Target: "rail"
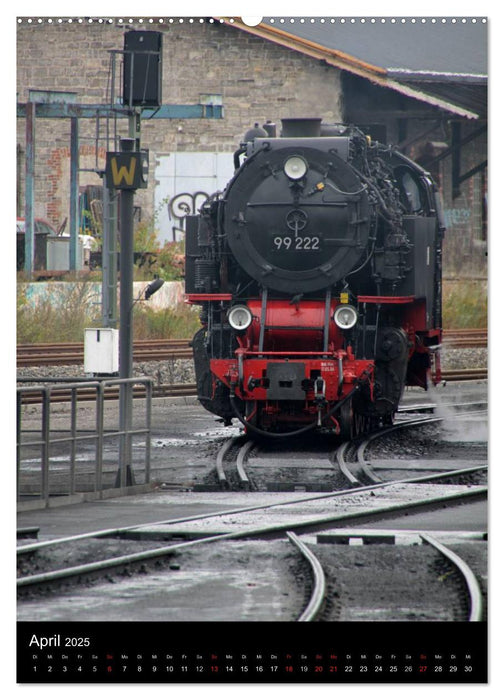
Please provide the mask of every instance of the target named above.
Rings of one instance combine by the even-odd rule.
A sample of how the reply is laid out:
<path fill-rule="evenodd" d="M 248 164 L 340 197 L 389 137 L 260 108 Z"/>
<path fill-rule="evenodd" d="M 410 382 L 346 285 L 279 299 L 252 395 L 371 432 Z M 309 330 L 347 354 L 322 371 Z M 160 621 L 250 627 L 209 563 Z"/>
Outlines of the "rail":
<path fill-rule="evenodd" d="M 84 344 L 80 342 L 67 342 L 65 343 L 52 343 L 20 344 L 16 347 L 17 367 L 52 365 L 82 364 L 84 360 Z M 135 341 L 133 345 L 133 361 L 156 361 L 170 359 L 187 359 L 192 358 L 193 354 L 189 339 L 159 339 L 153 340 Z"/>
<path fill-rule="evenodd" d="M 152 388 L 152 398 L 195 396 L 197 392 L 197 384 L 154 384 Z M 30 383 L 38 383 L 45 380 L 41 378 L 18 378 L 18 383 L 26 383 L 22 401 L 23 405 L 34 404 L 40 404 L 41 396 L 38 386 L 30 386 Z M 66 387 L 70 379 L 47 378 L 48 383 L 53 383 L 53 390 L 51 394 L 51 403 L 66 402 L 71 401 L 71 392 Z M 89 388 L 89 380 L 80 380 L 80 378 L 72 378 L 72 382 L 78 383 L 77 394 L 80 401 L 95 401 L 95 392 L 93 388 Z M 105 386 L 104 400 L 117 400 L 119 396 L 119 387 Z M 144 398 L 147 390 L 141 385 L 134 385 L 133 390 L 133 398 Z"/>
<path fill-rule="evenodd" d="M 82 364 L 84 360 L 84 344 L 80 342 L 68 342 L 66 343 L 56 343 L 18 344 L 17 349 L 17 367 L 44 365 Z M 192 349 L 190 345 L 190 339 L 155 339 L 151 340 L 138 340 L 133 343 L 133 360 L 140 361 L 192 358 Z M 486 347 L 488 340 L 486 329 L 451 329 L 443 331 L 443 344 L 450 348 L 479 347 Z"/>
<path fill-rule="evenodd" d="M 443 331 L 443 345 L 452 348 L 486 347 L 488 343 L 488 333 L 486 328 L 484 329 L 452 329 Z"/>
<path fill-rule="evenodd" d="M 193 383 L 185 384 L 155 384 L 152 389 L 152 398 L 185 397 L 192 397 L 197 395 L 197 386 Z M 479 381 L 486 380 L 488 375 L 486 368 L 474 368 L 472 369 L 448 370 L 442 371 L 441 376 L 442 381 L 450 382 L 473 381 Z M 37 386 L 26 386 L 22 401 L 23 405 L 32 404 L 40 404 L 41 396 Z M 52 392 L 51 403 L 71 401 L 70 391 L 65 391 L 64 384 L 66 380 L 62 380 L 57 389 Z M 95 392 L 86 388 L 86 381 L 79 382 L 78 397 L 83 401 L 90 401 L 95 399 Z M 104 400 L 114 400 L 118 398 L 118 388 L 108 387 L 105 393 Z M 145 396 L 145 389 L 141 386 L 135 386 L 133 392 L 133 398 L 141 398 Z M 43 378 L 18 378 L 18 383 L 25 383 L 40 382 Z M 58 382 L 58 378 L 51 377 L 48 381 Z"/>
<path fill-rule="evenodd" d="M 153 379 L 148 376 L 124 379 L 115 378 L 101 381 L 77 382 L 57 385 L 51 384 L 17 388 L 17 432 L 16 441 L 17 497 L 18 501 L 34 496 L 38 502 L 43 501 L 48 508 L 51 495 L 51 481 L 58 482 L 57 489 L 72 497 L 80 492 L 77 486 L 77 476 L 85 482 L 80 491 L 91 491 L 99 495 L 104 489 L 104 463 L 105 441 L 113 439 L 129 440 L 136 435 L 145 435 L 145 445 L 143 465 L 144 483 L 148 484 L 150 480 L 150 448 L 152 393 Z M 145 410 L 145 425 L 139 428 L 131 428 L 126 430 L 105 428 L 105 398 L 107 389 L 122 385 L 140 385 L 144 386 Z M 94 393 L 94 429 L 78 429 L 79 390 L 83 389 Z M 66 425 L 71 424 L 69 429 L 55 426 L 51 412 L 52 393 L 63 390 L 70 400 L 70 416 L 65 419 Z M 77 474 L 77 446 L 87 442 L 94 443 L 94 468 L 90 481 L 88 472 Z M 41 411 L 28 410 L 23 398 L 27 394 L 38 393 L 41 398 Z M 115 482 L 108 487 L 118 487 L 119 481 L 116 475 Z M 23 420 L 25 426 L 28 421 L 36 427 L 23 428 Z M 68 453 L 60 449 L 66 445 L 70 446 Z M 36 438 L 30 438 L 34 432 Z"/>
<path fill-rule="evenodd" d="M 309 602 L 302 614 L 298 618 L 297 622 L 309 622 L 315 620 L 324 603 L 326 592 L 326 582 L 323 569 L 318 559 L 304 543 L 292 531 L 286 531 L 287 536 L 292 543 L 296 546 L 304 557 L 308 562 L 311 568 L 313 581 L 312 594 Z"/>
<path fill-rule="evenodd" d="M 465 561 L 454 552 L 443 545 L 436 539 L 425 533 L 420 533 L 421 538 L 432 546 L 456 566 L 463 578 L 467 589 L 469 600 L 469 613 L 468 617 L 470 622 L 478 622 L 483 619 L 484 609 L 483 597 L 476 577 L 471 569 Z"/>
<path fill-rule="evenodd" d="M 104 571 L 167 556 L 177 552 L 222 541 L 255 538 L 283 537 L 287 532 L 300 534 L 317 533 L 328 527 L 352 527 L 355 522 L 372 522 L 378 518 L 393 516 L 410 512 L 434 509 L 467 500 L 487 498 L 487 488 L 473 487 L 470 493 L 466 490 L 441 497 L 404 502 L 379 508 L 363 509 L 357 512 L 319 515 L 318 517 L 291 521 L 242 528 L 214 535 L 200 536 L 194 539 L 88 563 L 21 577 L 17 579 L 18 590 L 31 587 Z M 314 584 L 312 597 L 301 621 L 308 621 L 305 616 L 311 619 L 320 611 L 324 599 L 325 587 L 323 572 L 313 559 L 310 564 L 314 573 Z M 196 516 L 196 519 L 223 515 L 215 512 L 202 516 Z M 256 506 L 246 510 L 258 510 L 265 506 Z M 319 496 L 305 500 L 321 500 Z M 83 537 L 96 535 L 96 533 L 88 533 Z M 17 552 L 22 553 L 29 551 L 26 548 Z M 426 533 L 419 533 L 425 538 Z M 191 516 L 186 520 L 194 520 Z M 330 497 L 334 498 L 334 492 Z"/>

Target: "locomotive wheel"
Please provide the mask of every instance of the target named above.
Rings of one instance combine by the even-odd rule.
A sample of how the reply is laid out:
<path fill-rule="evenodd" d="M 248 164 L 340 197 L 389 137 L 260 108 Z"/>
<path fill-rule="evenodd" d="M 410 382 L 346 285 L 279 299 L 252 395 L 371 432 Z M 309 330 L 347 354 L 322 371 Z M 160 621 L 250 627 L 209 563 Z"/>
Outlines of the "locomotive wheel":
<path fill-rule="evenodd" d="M 205 329 L 201 328 L 194 336 L 192 342 L 194 364 L 196 377 L 197 393 L 198 399 L 203 407 L 210 412 L 223 418 L 225 425 L 230 425 L 234 414 L 229 401 L 229 393 L 227 388 L 218 380 L 214 379 L 210 367 L 210 361 L 206 346 L 205 333 Z"/>
<path fill-rule="evenodd" d="M 356 435 L 356 416 L 354 413 L 353 402 L 349 401 L 341 408 L 338 414 L 340 429 L 339 437 L 346 441 L 353 439 Z"/>
<path fill-rule="evenodd" d="M 396 412 L 391 412 L 382 416 L 380 421 L 381 427 L 384 427 L 393 425 L 393 421 L 395 413 Z"/>
<path fill-rule="evenodd" d="M 381 424 L 381 420 L 379 416 L 373 415 L 356 414 L 355 415 L 355 437 L 371 433 L 379 428 Z"/>
<path fill-rule="evenodd" d="M 402 390 L 402 385 L 400 380 L 396 373 L 390 366 L 376 365 L 375 395 L 374 413 L 382 417 L 389 415 L 393 415 L 401 396 Z"/>
<path fill-rule="evenodd" d="M 392 327 L 388 327 L 381 331 L 378 344 L 376 356 L 376 361 L 388 362 L 405 357 L 407 350 L 407 339 L 403 329 Z"/>

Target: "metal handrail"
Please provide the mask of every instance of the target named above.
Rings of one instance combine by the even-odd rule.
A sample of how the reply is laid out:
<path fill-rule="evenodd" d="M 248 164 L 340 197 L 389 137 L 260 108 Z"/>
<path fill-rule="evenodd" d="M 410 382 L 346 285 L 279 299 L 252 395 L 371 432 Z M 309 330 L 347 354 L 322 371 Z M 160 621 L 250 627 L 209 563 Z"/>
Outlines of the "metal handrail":
<path fill-rule="evenodd" d="M 50 496 L 50 486 L 49 482 L 51 458 L 51 447 L 69 442 L 69 495 L 77 494 L 76 475 L 77 446 L 85 441 L 95 441 L 95 464 L 93 490 L 96 494 L 103 490 L 103 457 L 105 440 L 115 437 L 130 441 L 133 435 L 145 434 L 144 473 L 144 481 L 147 485 L 150 481 L 151 458 L 150 439 L 151 433 L 152 399 L 154 379 L 150 377 L 116 378 L 87 381 L 77 381 L 64 384 L 58 383 L 39 384 L 17 389 L 17 443 L 16 458 L 17 480 L 17 497 L 19 502 L 21 497 L 22 455 L 26 448 L 40 448 L 40 498 L 48 507 Z M 135 384 L 143 384 L 145 388 L 145 427 L 134 429 L 130 426 L 122 431 L 120 426 L 113 430 L 105 430 L 104 413 L 105 402 L 104 398 L 106 388 L 112 386 L 131 387 Z M 42 406 L 40 421 L 40 438 L 33 440 L 23 440 L 23 435 L 29 431 L 23 431 L 23 404 L 22 399 L 24 394 L 38 392 L 42 395 Z M 53 432 L 61 433 L 66 431 L 52 429 L 51 420 L 51 392 L 56 389 L 69 391 L 71 396 L 68 435 L 56 437 Z M 77 427 L 78 389 L 94 389 L 96 393 L 95 408 L 95 429 L 85 430 L 86 435 L 78 434 Z"/>

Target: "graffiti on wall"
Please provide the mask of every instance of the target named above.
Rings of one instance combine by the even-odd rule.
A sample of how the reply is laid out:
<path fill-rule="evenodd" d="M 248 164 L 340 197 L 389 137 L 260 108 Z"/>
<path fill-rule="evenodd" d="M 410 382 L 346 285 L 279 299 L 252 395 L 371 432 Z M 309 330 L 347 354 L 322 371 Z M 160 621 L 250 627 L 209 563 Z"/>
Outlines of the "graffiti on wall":
<path fill-rule="evenodd" d="M 225 152 L 174 152 L 160 155 L 156 162 L 155 179 L 156 179 L 155 202 L 156 211 L 159 212 L 158 225 L 160 243 L 180 240 L 184 238 L 185 226 L 185 218 L 190 215 L 197 214 L 205 200 L 215 192 L 224 190 L 234 173 L 234 163 L 232 154 Z"/>
<path fill-rule="evenodd" d="M 445 222 L 447 229 L 454 228 L 452 227 L 466 226 L 471 224 L 472 210 L 466 196 L 465 195 L 460 198 L 459 206 L 451 208 L 444 209 Z"/>
<path fill-rule="evenodd" d="M 446 209 L 444 210 L 445 220 L 447 228 L 451 228 L 455 226 L 464 226 L 470 223 L 471 215 L 471 208 L 457 207 L 459 208 Z"/>
<path fill-rule="evenodd" d="M 206 192 L 199 191 L 193 193 L 185 192 L 181 192 L 168 199 L 167 206 L 168 216 L 169 220 L 172 224 L 171 228 L 173 240 L 176 241 L 182 240 L 185 232 L 185 216 L 197 214 L 203 203 L 207 200 L 209 196 Z"/>

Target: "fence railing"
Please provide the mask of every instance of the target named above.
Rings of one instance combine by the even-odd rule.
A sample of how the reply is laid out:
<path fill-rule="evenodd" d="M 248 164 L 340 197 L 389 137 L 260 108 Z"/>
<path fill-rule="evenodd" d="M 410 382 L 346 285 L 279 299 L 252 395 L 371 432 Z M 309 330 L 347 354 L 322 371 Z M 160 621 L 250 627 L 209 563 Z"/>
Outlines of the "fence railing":
<path fill-rule="evenodd" d="M 36 385 L 17 388 L 17 501 L 29 499 L 43 501 L 47 506 L 52 495 L 73 495 L 83 492 L 98 493 L 108 488 L 131 485 L 131 476 L 142 474 L 143 483 L 149 484 L 151 461 L 151 426 L 153 379 L 147 376 L 124 379 L 115 378 L 100 380 L 53 383 L 38 379 Z M 145 389 L 144 398 L 135 401 L 134 420 L 124 429 L 116 402 L 105 401 L 105 392 L 110 387 L 117 387 L 121 390 L 132 390 L 133 385 L 142 385 Z M 139 447 L 143 455 L 142 464 L 121 465 L 120 454 L 126 450 L 126 454 L 131 455 L 132 438 L 145 435 L 145 444 Z M 64 391 L 70 396 L 68 411 L 53 413 L 50 398 Z M 41 394 L 41 404 L 35 409 L 22 399 L 37 393 Z M 145 401 L 143 423 L 138 401 Z M 87 394 L 84 409 L 84 401 L 79 402 L 79 391 Z M 96 392 L 94 403 L 89 401 L 89 390 Z M 104 462 L 110 469 L 105 480 Z M 81 408 L 86 411 L 84 419 L 78 414 Z M 128 470 L 128 481 L 125 480 L 125 466 Z M 136 444 L 135 455 L 139 451 Z"/>

